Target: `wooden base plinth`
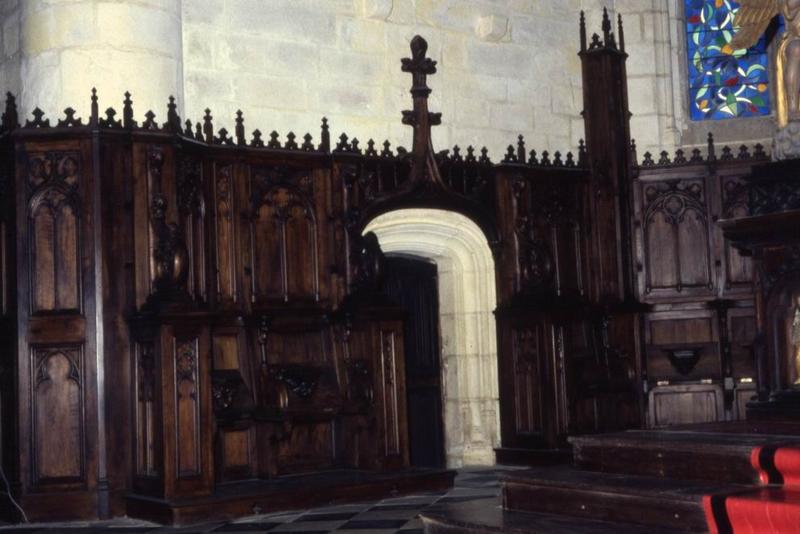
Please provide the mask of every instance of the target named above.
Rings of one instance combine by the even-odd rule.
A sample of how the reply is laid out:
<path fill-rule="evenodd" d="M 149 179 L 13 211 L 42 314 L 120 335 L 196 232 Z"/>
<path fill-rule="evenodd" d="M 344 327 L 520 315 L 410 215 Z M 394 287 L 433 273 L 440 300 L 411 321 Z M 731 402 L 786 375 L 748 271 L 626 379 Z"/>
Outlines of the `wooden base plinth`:
<path fill-rule="evenodd" d="M 452 488 L 455 472 L 446 470 L 409 469 L 402 471 L 383 473 L 347 470 L 283 477 L 274 480 L 233 483 L 218 487 L 213 495 L 203 497 L 167 500 L 140 495 L 129 495 L 127 499 L 127 512 L 129 516 L 163 524 L 182 525 L 217 520 L 228 520 L 248 515 L 362 500 L 373 500 L 417 492 L 446 490 Z"/>
<path fill-rule="evenodd" d="M 662 477 L 689 480 L 701 480 L 719 483 L 752 484 L 759 482 L 759 473 L 751 464 L 751 454 L 754 447 L 775 446 L 800 439 L 789 436 L 743 434 L 720 432 L 664 431 L 634 431 L 612 434 L 571 438 L 575 455 L 575 465 L 586 470 Z"/>
<path fill-rule="evenodd" d="M 736 489 L 728 485 L 715 486 L 706 482 L 689 481 L 631 475 L 617 475 L 580 470 L 570 467 L 554 467 L 533 469 L 504 474 L 502 478 L 505 506 L 508 510 L 562 515 L 582 519 L 632 523 L 651 526 L 661 526 L 686 531 L 703 532 L 707 530 L 706 516 L 703 499 L 706 494 L 724 494 Z"/>

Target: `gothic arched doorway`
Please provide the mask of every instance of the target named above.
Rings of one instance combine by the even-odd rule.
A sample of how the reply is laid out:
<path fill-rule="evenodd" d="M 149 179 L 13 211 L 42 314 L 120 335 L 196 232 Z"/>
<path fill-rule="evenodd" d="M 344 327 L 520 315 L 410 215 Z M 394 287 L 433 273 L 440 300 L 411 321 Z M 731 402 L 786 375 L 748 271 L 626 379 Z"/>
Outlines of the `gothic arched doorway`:
<path fill-rule="evenodd" d="M 464 215 L 449 211 L 434 209 L 401 209 L 376 216 L 363 231 L 376 233 L 383 252 L 389 256 L 409 256 L 434 262 L 437 268 L 440 339 L 442 397 L 446 462 L 449 468 L 465 465 L 494 465 L 494 448 L 499 445 L 499 400 L 497 370 L 497 346 L 495 320 L 493 314 L 496 305 L 494 260 L 485 235 L 477 225 Z"/>

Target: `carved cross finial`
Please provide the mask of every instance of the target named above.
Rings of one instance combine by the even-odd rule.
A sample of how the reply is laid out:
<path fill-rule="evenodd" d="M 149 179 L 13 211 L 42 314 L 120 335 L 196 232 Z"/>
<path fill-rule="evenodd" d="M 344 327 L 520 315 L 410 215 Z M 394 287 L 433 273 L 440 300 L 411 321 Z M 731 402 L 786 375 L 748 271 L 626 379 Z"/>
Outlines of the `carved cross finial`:
<path fill-rule="evenodd" d="M 436 62 L 426 56 L 428 45 L 424 38 L 418 35 L 412 39 L 410 46 L 412 53 L 412 58 L 402 58 L 402 71 L 412 73 L 413 81 L 411 92 L 414 97 L 421 96 L 427 97 L 430 93 L 431 89 L 427 87 L 427 75 L 436 74 Z"/>
<path fill-rule="evenodd" d="M 414 106 L 412 111 L 403 111 L 403 123 L 414 127 L 412 152 L 414 164 L 411 173 L 410 182 L 426 181 L 443 185 L 437 166 L 434 160 L 434 153 L 431 141 L 431 126 L 441 124 L 441 113 L 429 113 L 428 100 L 431 90 L 427 85 L 427 76 L 436 73 L 436 62 L 427 56 L 428 45 L 424 38 L 418 35 L 411 40 L 410 46 L 412 58 L 402 58 L 402 71 L 412 73 L 412 84 L 411 91 Z"/>

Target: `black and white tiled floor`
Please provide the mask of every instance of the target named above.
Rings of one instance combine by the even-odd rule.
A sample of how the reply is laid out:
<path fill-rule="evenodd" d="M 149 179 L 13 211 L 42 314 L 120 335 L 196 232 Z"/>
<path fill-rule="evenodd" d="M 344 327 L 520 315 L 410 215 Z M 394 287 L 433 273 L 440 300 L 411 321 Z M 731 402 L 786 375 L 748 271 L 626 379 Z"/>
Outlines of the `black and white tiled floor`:
<path fill-rule="evenodd" d="M 326 507 L 300 511 L 251 516 L 227 523 L 213 523 L 182 528 L 170 528 L 130 519 L 122 519 L 100 522 L 29 524 L 5 526 L 0 527 L 0 534 L 17 533 L 66 532 L 70 534 L 101 532 L 127 534 L 237 532 L 250 534 L 264 532 L 272 534 L 288 533 L 319 534 L 422 534 L 422 526 L 418 515 L 427 508 L 435 504 L 494 499 L 499 495 L 498 473 L 513 468 L 497 466 L 493 468 L 466 468 L 458 471 L 454 487 L 449 492 L 425 493 L 376 501 Z"/>

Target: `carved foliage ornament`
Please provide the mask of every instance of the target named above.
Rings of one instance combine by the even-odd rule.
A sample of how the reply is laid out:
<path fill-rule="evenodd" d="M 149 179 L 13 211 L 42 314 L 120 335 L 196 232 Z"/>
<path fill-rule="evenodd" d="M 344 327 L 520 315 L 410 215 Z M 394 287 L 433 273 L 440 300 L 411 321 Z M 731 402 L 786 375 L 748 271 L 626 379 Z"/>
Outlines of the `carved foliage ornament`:
<path fill-rule="evenodd" d="M 293 393 L 298 397 L 302 399 L 310 399 L 314 394 L 316 390 L 319 378 L 319 372 L 315 369 L 309 367 L 295 366 L 284 366 L 271 368 L 271 373 L 275 380 L 282 383 Z"/>
<path fill-rule="evenodd" d="M 184 158 L 180 163 L 178 178 L 178 205 L 179 209 L 182 214 L 196 213 L 202 216 L 205 211 L 203 192 L 203 185 L 202 166 L 200 161 L 194 158 Z"/>
<path fill-rule="evenodd" d="M 176 382 L 185 381 L 196 385 L 197 379 L 197 344 L 195 339 L 178 341 L 175 350 L 175 370 Z M 195 399 L 196 393 L 196 389 L 191 392 L 191 397 Z"/>
<path fill-rule="evenodd" d="M 153 253 L 155 262 L 155 284 L 158 292 L 169 292 L 179 290 L 185 290 L 186 283 L 188 278 L 188 251 L 181 229 L 174 223 L 166 223 L 166 213 L 168 205 L 166 198 L 158 193 L 153 199 L 151 207 L 151 219 L 155 234 L 156 241 Z"/>
<path fill-rule="evenodd" d="M 551 286 L 553 279 L 555 266 L 552 254 L 545 240 L 540 237 L 533 217 L 526 215 L 517 215 L 515 231 L 518 246 L 519 276 L 520 291 L 525 292 L 535 292 Z M 516 180 L 513 186 L 515 201 L 517 205 L 523 200 L 528 187 L 527 183 L 521 180 Z M 515 212 L 519 213 L 521 211 L 518 207 Z M 555 218 L 555 211 L 550 215 Z"/>
<path fill-rule="evenodd" d="M 751 216 L 761 215 L 778 212 L 800 209 L 800 180 L 764 180 L 748 184 L 749 196 L 749 210 Z"/>

